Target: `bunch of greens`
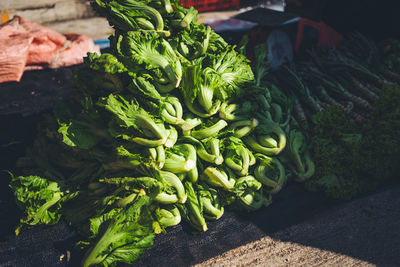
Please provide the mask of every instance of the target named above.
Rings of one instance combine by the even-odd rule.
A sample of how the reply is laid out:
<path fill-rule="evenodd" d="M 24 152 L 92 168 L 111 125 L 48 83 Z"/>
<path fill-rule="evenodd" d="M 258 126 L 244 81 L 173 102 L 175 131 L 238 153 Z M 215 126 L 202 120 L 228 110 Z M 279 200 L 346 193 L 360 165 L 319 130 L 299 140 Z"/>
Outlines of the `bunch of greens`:
<path fill-rule="evenodd" d="M 200 231 L 207 231 L 207 220 L 217 220 L 223 215 L 225 208 L 255 210 L 271 203 L 271 194 L 278 192 L 287 181 L 289 172 L 278 157 L 285 149 L 287 142 L 286 134 L 292 125 L 291 104 L 287 96 L 276 88 L 270 92 L 264 79 L 268 69 L 266 46 L 260 46 L 253 72 L 248 60 L 208 27 L 197 23 L 197 11 L 192 8 L 186 9 L 168 0 L 95 0 L 93 5 L 100 14 L 106 17 L 115 29 L 115 34 L 110 36 L 111 52 L 100 55 L 89 53 L 82 67 L 75 72 L 73 82 L 77 91 L 71 99 L 56 104 L 52 115 L 47 117 L 39 127 L 38 137 L 26 156 L 17 161 L 25 176 L 12 177 L 11 186 L 19 206 L 26 212 L 17 230 L 41 224 L 54 224 L 63 219 L 76 229 L 82 238 L 77 247 L 86 250 L 82 266 L 114 265 L 118 262 L 131 263 L 152 245 L 155 234 L 164 233 L 166 228 L 177 225 L 182 219 Z M 299 149 L 304 140 L 300 140 L 292 146 L 298 162 L 303 150 Z"/>
<path fill-rule="evenodd" d="M 267 45 L 256 46 L 253 69 L 245 57 L 208 27 L 197 23 L 197 11 L 192 8 L 186 9 L 168 0 L 95 0 L 93 6 L 116 30 L 110 38 L 111 52 L 100 55 L 88 54 L 82 67 L 75 73 L 73 81 L 76 91 L 72 98 L 55 105 L 53 115 L 47 117 L 39 127 L 38 136 L 26 156 L 17 162 L 24 175 L 12 178 L 11 186 L 18 204 L 26 214 L 17 230 L 41 224 L 54 224 L 64 218 L 82 237 L 76 246 L 86 250 L 82 266 L 111 266 L 119 262 L 131 263 L 152 245 L 156 234 L 165 233 L 167 228 L 184 221 L 199 231 L 207 231 L 207 221 L 219 219 L 227 208 L 252 211 L 271 204 L 271 196 L 280 191 L 290 178 L 303 182 L 312 190 L 321 190 L 334 197 L 347 198 L 393 179 L 398 172 L 399 146 L 397 137 L 400 133 L 398 102 L 400 98 L 399 86 L 390 85 L 385 68 L 372 68 L 379 58 L 365 49 L 354 52 L 327 49 L 311 54 L 309 62 L 284 66 L 280 71 L 268 76 Z M 348 114 L 356 122 L 364 121 L 368 114 L 370 120 L 361 127 L 347 118 Z M 305 133 L 309 124 L 313 125 L 314 137 Z M 357 35 L 354 42 L 372 45 Z M 342 101 L 350 101 L 356 108 L 348 108 Z M 358 60 L 366 54 L 370 55 L 367 60 Z"/>
<path fill-rule="evenodd" d="M 395 106 L 398 101 L 399 88 L 396 84 L 398 76 L 389 65 L 388 57 L 383 57 L 375 43 L 359 33 L 353 33 L 346 37 L 339 48 L 323 47 L 309 51 L 300 61 L 287 64 L 275 73 L 269 75 L 270 79 L 289 95 L 294 104 L 293 111 L 300 125 L 296 126 L 292 124 L 289 131 L 286 130 L 288 142 L 285 152 L 279 157 L 299 181 L 304 181 L 307 188 L 313 191 L 321 191 L 333 198 L 349 199 L 361 193 L 369 192 L 380 186 L 394 181 L 398 170 L 395 162 L 399 159 L 397 139 L 398 129 L 398 110 Z M 312 135 L 307 135 L 298 129 L 307 129 Z M 396 48 L 394 44 L 392 53 L 394 57 Z"/>
<path fill-rule="evenodd" d="M 312 139 L 313 152 L 316 165 L 316 176 L 306 181 L 306 187 L 313 191 L 321 191 L 330 196 L 336 198 L 349 199 L 357 194 L 369 192 L 380 186 L 396 182 L 398 178 L 399 167 L 397 163 L 400 158 L 398 135 L 400 134 L 400 112 L 398 105 L 400 98 L 400 85 L 386 86 L 381 97 L 373 107 L 371 118 L 362 125 L 358 125 L 348 120 L 346 114 L 339 107 L 333 107 L 314 116 L 314 135 Z"/>

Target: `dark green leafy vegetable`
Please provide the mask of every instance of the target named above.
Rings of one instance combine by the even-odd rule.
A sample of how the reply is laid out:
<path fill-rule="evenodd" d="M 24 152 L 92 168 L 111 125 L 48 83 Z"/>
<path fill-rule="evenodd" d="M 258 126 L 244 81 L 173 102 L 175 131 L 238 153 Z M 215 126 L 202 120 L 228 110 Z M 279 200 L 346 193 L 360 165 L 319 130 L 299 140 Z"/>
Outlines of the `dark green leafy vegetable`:
<path fill-rule="evenodd" d="M 241 176 L 245 176 L 248 175 L 250 164 L 250 156 L 248 150 L 244 144 L 239 138 L 231 137 L 224 140 L 225 144 L 225 161 L 226 165 L 230 168 L 236 173 Z"/>
<path fill-rule="evenodd" d="M 203 160 L 207 162 L 216 164 L 217 165 L 221 165 L 224 161 L 224 159 L 221 153 L 220 149 L 223 144 L 222 143 L 219 139 L 215 138 L 209 138 L 203 141 L 204 145 L 203 143 L 196 140 L 195 144 L 197 147 L 197 155 Z"/>
<path fill-rule="evenodd" d="M 154 1 L 128 0 L 119 0 L 111 1 L 95 0 L 92 5 L 97 12 L 101 15 L 107 17 L 110 24 L 118 30 L 123 31 L 148 30 L 154 30 L 166 36 L 170 35 L 169 31 L 164 31 L 164 21 L 160 13 L 155 9 L 148 5 L 148 2 L 156 2 Z"/>
<path fill-rule="evenodd" d="M 197 184 L 196 187 L 197 192 L 199 201 L 201 205 L 203 208 L 203 215 L 206 219 L 213 220 L 217 220 L 223 215 L 224 211 L 224 207 L 223 207 L 221 202 L 221 198 L 218 193 L 218 191 L 204 184 L 205 185 L 199 184 Z"/>
<path fill-rule="evenodd" d="M 57 182 L 52 181 L 36 176 L 29 176 L 25 177 L 19 176 L 21 177 L 12 177 L 10 185 L 14 192 L 17 203 L 21 208 L 25 208 L 26 217 L 20 220 L 21 224 L 16 230 L 17 235 L 23 225 L 28 225 L 32 226 L 40 224 L 56 224 L 59 220 L 61 215 L 59 211 L 61 207 L 60 203 L 62 198 L 66 192 L 63 192 Z"/>
<path fill-rule="evenodd" d="M 163 93 L 168 92 L 179 86 L 182 76 L 182 67 L 179 59 L 169 43 L 166 40 L 151 32 L 145 32 L 135 31 L 113 37 L 112 42 L 117 56 L 127 67 L 130 72 L 146 74 L 149 79 L 152 79 L 157 90 Z"/>
<path fill-rule="evenodd" d="M 225 190 L 229 190 L 233 189 L 235 184 L 235 180 L 234 178 L 229 176 L 226 171 L 220 168 L 212 167 L 207 167 L 204 171 L 204 172 L 201 176 L 202 179 L 209 184 L 213 186 L 224 188 Z"/>
<path fill-rule="evenodd" d="M 279 126 L 279 125 L 271 121 L 265 121 L 256 128 L 255 132 L 256 136 L 249 136 L 245 138 L 246 144 L 250 146 L 254 151 L 267 155 L 277 155 L 282 152 L 286 145 L 286 135 L 283 130 Z M 276 141 L 269 140 L 271 137 Z"/>
<path fill-rule="evenodd" d="M 116 31 L 110 38 L 110 54 L 88 54 L 83 65 L 74 74 L 75 90 L 70 100 L 60 102 L 55 106 L 53 115 L 48 117 L 39 127 L 39 135 L 26 157 L 19 160 L 19 165 L 25 173 L 36 174 L 32 176 L 13 178 L 11 185 L 19 205 L 25 212 L 26 217 L 21 220 L 21 225 L 53 224 L 62 218 L 76 229 L 83 241 L 78 242 L 79 247 L 87 250 L 81 266 L 112 266 L 119 262 L 132 263 L 152 244 L 155 234 L 165 233 L 167 227 L 179 224 L 182 219 L 200 231 L 207 231 L 207 220 L 219 220 L 227 207 L 251 211 L 271 204 L 271 195 L 282 188 L 291 173 L 304 181 L 312 169 L 308 143 L 292 118 L 292 101 L 289 97 L 294 90 L 282 90 L 268 81 L 269 66 L 265 46 L 258 47 L 254 73 L 245 56 L 227 43 L 209 27 L 197 23 L 197 11 L 193 8 L 186 9 L 178 5 L 178 1 L 160 0 L 97 0 L 92 4 L 100 14 L 107 18 Z M 314 99 L 310 91 L 304 91 L 299 99 Z M 357 66 L 359 71 L 371 78 L 375 77 Z M 344 139 L 350 142 L 354 136 L 346 135 Z"/>
<path fill-rule="evenodd" d="M 100 56 L 95 53 L 88 53 L 88 56 L 84 58 L 84 67 L 78 69 L 74 75 L 73 84 L 86 94 L 92 96 L 106 96 L 112 93 L 120 92 L 124 90 L 123 79 L 123 73 L 127 72 L 126 68 L 113 54 L 104 53 Z"/>
<path fill-rule="evenodd" d="M 306 187 L 312 190 L 321 190 L 331 197 L 348 199 L 358 194 L 370 191 L 382 184 L 395 181 L 398 171 L 398 166 L 397 162 L 400 156 L 397 136 L 400 132 L 398 101 L 400 100 L 400 86 L 386 86 L 383 95 L 374 106 L 371 118 L 361 127 L 349 121 L 343 111 L 337 107 L 333 107 L 314 117 L 315 123 L 314 130 L 315 136 L 312 137 L 314 158 L 316 165 L 316 174 L 306 182 Z"/>
<path fill-rule="evenodd" d="M 265 185 L 270 193 L 276 193 L 280 191 L 287 180 L 285 170 L 283 166 L 280 161 L 276 158 L 271 158 L 262 154 L 255 154 L 260 163 L 256 167 L 254 174 L 258 181 Z"/>
<path fill-rule="evenodd" d="M 92 238 L 96 240 L 96 245 L 90 248 L 85 255 L 81 266 L 90 266 L 100 264 L 107 266 L 119 261 L 131 263 L 136 259 L 153 244 L 154 234 L 152 224 L 152 219 L 146 211 L 147 206 L 151 204 L 151 198 L 142 195 L 137 201 L 123 212 L 120 210 L 112 211 L 99 217 L 91 219 L 91 224 Z"/>
<path fill-rule="evenodd" d="M 188 28 L 184 30 L 179 32 L 171 41 L 171 43 L 177 52 L 188 60 L 192 60 L 200 57 L 206 54 L 208 49 L 210 36 L 211 32 L 211 28 L 202 24 L 191 24 Z"/>
<path fill-rule="evenodd" d="M 202 202 L 200 202 L 191 182 L 188 181 L 184 184 L 188 197 L 186 204 L 183 206 L 179 206 L 181 211 L 181 213 L 184 219 L 188 222 L 195 228 L 201 231 L 207 231 L 208 229 L 205 219 L 203 215 L 203 207 L 201 203 Z"/>
<path fill-rule="evenodd" d="M 155 215 L 159 223 L 164 227 L 168 227 L 177 225 L 181 222 L 181 218 L 179 210 L 176 206 L 168 206 L 164 207 L 156 208 Z"/>
<path fill-rule="evenodd" d="M 186 104 L 190 111 L 201 117 L 208 117 L 214 115 L 218 110 L 222 102 L 231 97 L 236 96 L 241 94 L 240 88 L 253 80 L 254 76 L 250 67 L 247 63 L 247 59 L 243 55 L 239 54 L 231 48 L 227 48 L 223 53 L 216 55 L 209 54 L 204 57 L 193 61 L 191 65 L 187 69 L 183 79 L 182 92 L 184 96 Z"/>
<path fill-rule="evenodd" d="M 291 159 L 292 164 L 293 162 L 292 169 L 296 177 L 296 179 L 303 182 L 313 176 L 315 171 L 315 165 L 311 158 L 310 153 L 308 147 L 308 143 L 304 134 L 300 131 L 296 129 L 292 129 L 289 133 L 288 137 L 289 139 L 288 146 L 286 151 Z"/>

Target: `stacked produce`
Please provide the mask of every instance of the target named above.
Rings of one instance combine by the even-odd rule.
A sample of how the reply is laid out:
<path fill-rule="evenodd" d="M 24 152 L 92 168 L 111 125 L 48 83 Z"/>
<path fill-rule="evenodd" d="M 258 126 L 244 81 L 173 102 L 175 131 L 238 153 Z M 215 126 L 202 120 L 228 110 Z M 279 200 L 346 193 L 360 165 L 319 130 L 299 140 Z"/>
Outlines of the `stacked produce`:
<path fill-rule="evenodd" d="M 310 51 L 295 63 L 284 66 L 276 73 L 271 73 L 269 79 L 281 89 L 288 93 L 294 101 L 294 114 L 304 129 L 311 133 L 310 146 L 316 168 L 314 176 L 306 181 L 306 187 L 314 191 L 321 191 L 331 197 L 348 199 L 358 194 L 368 192 L 382 185 L 394 182 L 397 178 L 399 169 L 397 163 L 400 158 L 399 148 L 400 124 L 400 114 L 398 106 L 400 99 L 400 87 L 396 82 L 400 81 L 399 75 L 393 72 L 394 60 L 392 65 L 388 64 L 388 47 L 383 52 L 370 40 L 357 32 L 347 37 L 338 49 L 325 47 Z M 391 58 L 395 59 L 399 54 L 392 51 Z"/>
<path fill-rule="evenodd" d="M 270 204 L 272 194 L 277 193 L 286 182 L 290 171 L 301 181 L 312 175 L 313 166 L 305 146 L 305 137 L 291 117 L 291 100 L 277 88 L 267 89 L 262 83 L 268 69 L 265 46 L 258 47 L 255 76 L 245 56 L 239 53 L 208 27 L 196 22 L 197 11 L 192 8 L 185 9 L 167 0 L 120 0 L 108 1 L 96 0 L 93 7 L 107 18 L 116 31 L 110 38 L 112 51 L 101 55 L 89 54 L 85 59 L 85 66 L 77 71 L 74 77 L 76 91 L 73 98 L 56 104 L 52 115 L 40 125 L 38 137 L 26 157 L 20 159 L 18 163 L 28 176 L 13 177 L 11 183 L 17 202 L 26 213 L 19 228 L 41 224 L 55 224 L 62 218 L 75 228 L 84 239 L 77 245 L 86 250 L 82 266 L 113 265 L 117 262 L 131 263 L 152 245 L 155 234 L 163 233 L 167 227 L 179 224 L 182 219 L 200 231 L 207 231 L 207 221 L 219 219 L 224 214 L 224 207 L 253 210 Z"/>
<path fill-rule="evenodd" d="M 347 38 L 339 49 L 323 48 L 311 51 L 299 61 L 284 66 L 270 74 L 265 44 L 256 47 L 253 69 L 244 55 L 245 47 L 235 49 L 207 26 L 197 23 L 197 10 L 181 8 L 175 1 L 163 0 L 96 0 L 93 4 L 95 11 L 106 17 L 116 31 L 110 38 L 110 53 L 88 54 L 82 67 L 75 72 L 73 83 L 76 90 L 71 98 L 56 104 L 52 113 L 39 125 L 37 138 L 25 157 L 19 159 L 18 165 L 26 176 L 13 177 L 10 184 L 18 204 L 26 212 L 16 233 L 23 228 L 43 224 L 55 224 L 62 218 L 75 228 L 83 239 L 76 245 L 86 251 L 81 266 L 114 265 L 118 262 L 132 263 L 152 244 L 156 234 L 165 233 L 165 229 L 185 221 L 199 231 L 207 231 L 207 221 L 219 219 L 227 208 L 252 211 L 270 204 L 272 195 L 280 191 L 290 178 L 305 183 L 307 188 L 338 198 L 348 198 L 394 180 L 399 171 L 400 95 L 399 76 L 396 72 L 396 46 L 385 47 L 384 53 L 372 42 L 358 33 Z"/>

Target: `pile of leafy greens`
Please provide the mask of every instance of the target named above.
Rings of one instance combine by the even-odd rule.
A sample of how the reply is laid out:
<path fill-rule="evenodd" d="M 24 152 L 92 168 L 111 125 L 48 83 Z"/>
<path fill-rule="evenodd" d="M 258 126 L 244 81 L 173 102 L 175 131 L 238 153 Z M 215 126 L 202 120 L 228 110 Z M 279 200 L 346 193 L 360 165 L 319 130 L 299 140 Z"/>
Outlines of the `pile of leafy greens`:
<path fill-rule="evenodd" d="M 400 134 L 400 109 L 398 105 L 400 98 L 400 85 L 394 84 L 385 86 L 381 97 L 374 105 L 369 119 L 361 125 L 349 120 L 344 111 L 336 105 L 315 115 L 312 140 L 312 148 L 316 165 L 316 171 L 315 176 L 305 182 L 306 187 L 313 191 L 321 191 L 334 198 L 349 199 L 359 194 L 368 192 L 380 186 L 398 181 L 400 150 L 399 138 Z"/>
<path fill-rule="evenodd" d="M 46 117 L 38 128 L 38 135 L 25 157 L 19 159 L 17 164 L 23 172 L 22 176 L 13 177 L 10 184 L 18 204 L 25 214 L 16 230 L 17 234 L 24 228 L 42 224 L 56 224 L 61 218 L 75 228 L 82 238 L 77 247 L 85 250 L 82 266 L 113 266 L 118 262 L 132 263 L 152 245 L 156 234 L 165 233 L 167 228 L 184 221 L 199 231 L 208 231 L 207 221 L 220 219 L 226 209 L 255 210 L 270 204 L 273 195 L 280 191 L 290 178 L 305 183 L 307 188 L 324 192 L 331 197 L 349 198 L 396 179 L 399 172 L 400 100 L 400 87 L 381 78 L 382 69 L 378 68 L 379 75 L 372 72 L 363 64 L 374 66 L 375 60 L 359 63 L 372 52 L 365 48 L 352 53 L 330 50 L 320 55 L 310 53 L 313 63 L 286 66 L 269 77 L 266 44 L 254 47 L 255 60 L 252 68 L 244 54 L 245 46 L 238 51 L 207 26 L 197 23 L 197 11 L 192 8 L 186 9 L 169 0 L 95 0 L 92 7 L 106 18 L 116 31 L 110 38 L 110 52 L 100 55 L 89 53 L 73 78 L 75 92 L 71 98 L 55 104 L 53 114 Z M 357 95 L 361 91 L 376 102 L 372 105 Z M 342 100 L 353 101 L 357 112 L 344 106 Z M 364 39 L 357 35 L 353 42 L 364 43 Z M 368 110 L 366 122 L 360 111 Z M 385 87 L 378 90 L 377 85 Z"/>
<path fill-rule="evenodd" d="M 271 86 L 271 93 L 282 91 L 288 94 L 293 104 L 293 115 L 310 136 L 305 135 L 303 131 L 296 131 L 291 123 L 287 137 L 289 141 L 284 156 L 288 155 L 289 161 L 285 160 L 284 164 L 297 174 L 296 180 L 305 181 L 305 187 L 313 191 L 321 191 L 332 198 L 349 199 L 359 194 L 369 192 L 381 186 L 395 182 L 398 175 L 399 147 L 398 141 L 399 131 L 399 76 L 396 69 L 396 57 L 398 53 L 398 42 L 389 40 L 383 53 L 377 44 L 360 33 L 355 32 L 346 35 L 340 45 L 336 48 L 325 46 L 316 47 L 302 54 L 296 61 L 285 64 L 279 69 L 268 76 L 269 80 L 281 90 L 276 90 Z M 299 160 L 298 155 L 302 155 Z"/>
<path fill-rule="evenodd" d="M 207 221 L 220 219 L 226 207 L 251 211 L 271 204 L 271 195 L 281 190 L 290 174 L 300 177 L 304 173 L 305 137 L 287 139 L 287 132 L 299 128 L 291 116 L 291 104 L 286 95 L 278 90 L 270 91 L 263 82 L 268 69 L 266 61 L 267 51 L 265 45 L 259 47 L 254 72 L 245 56 L 238 52 L 207 26 L 197 23 L 197 11 L 192 8 L 186 9 L 168 0 L 97 0 L 93 2 L 94 9 L 108 19 L 116 31 L 110 38 L 111 52 L 100 55 L 89 53 L 82 66 L 74 73 L 73 82 L 76 91 L 70 99 L 55 104 L 53 114 L 48 116 L 38 127 L 38 136 L 26 156 L 17 160 L 24 176 L 13 177 L 10 185 L 18 204 L 26 214 L 16 231 L 17 235 L 24 228 L 42 224 L 56 224 L 61 218 L 75 228 L 81 237 L 78 247 L 86 250 L 81 266 L 110 266 L 120 262 L 131 263 L 153 244 L 155 234 L 165 233 L 165 229 L 185 221 L 201 232 L 208 230 Z M 291 144 L 286 156 L 278 157 L 285 149 L 287 142 Z M 282 161 L 290 163 L 294 158 L 297 162 L 287 169 Z"/>

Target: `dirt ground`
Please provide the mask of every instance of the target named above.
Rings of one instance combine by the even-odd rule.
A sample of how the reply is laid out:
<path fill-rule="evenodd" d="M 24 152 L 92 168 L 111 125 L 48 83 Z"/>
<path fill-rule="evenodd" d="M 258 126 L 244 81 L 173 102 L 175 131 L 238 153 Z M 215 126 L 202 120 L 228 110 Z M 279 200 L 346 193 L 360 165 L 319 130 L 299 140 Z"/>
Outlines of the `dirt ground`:
<path fill-rule="evenodd" d="M 371 267 L 376 265 L 344 255 L 329 251 L 325 251 L 320 249 L 289 242 L 283 242 L 269 237 L 265 237 L 257 241 L 253 242 L 249 244 L 227 252 L 217 257 L 202 263 L 194 266 L 200 267 L 203 266 L 218 266 L 222 267 L 235 266 L 272 266 L 276 267 L 293 266 L 316 266 L 345 266 L 352 267 L 358 266 Z"/>
<path fill-rule="evenodd" d="M 216 266 L 272 266 L 276 267 L 293 266 L 400 266 L 400 185 L 393 188 L 346 203 L 302 223 L 294 225 L 276 233 L 266 236 L 196 265 L 197 267 Z"/>

